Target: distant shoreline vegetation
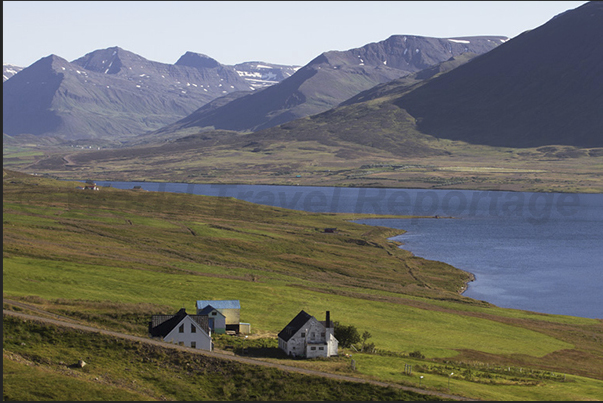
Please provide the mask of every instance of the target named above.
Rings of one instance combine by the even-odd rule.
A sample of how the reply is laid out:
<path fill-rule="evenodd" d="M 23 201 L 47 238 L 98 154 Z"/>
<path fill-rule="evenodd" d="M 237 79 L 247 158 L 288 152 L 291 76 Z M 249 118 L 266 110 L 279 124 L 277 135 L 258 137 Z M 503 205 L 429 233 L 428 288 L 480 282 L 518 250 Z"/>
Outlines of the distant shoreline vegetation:
<path fill-rule="evenodd" d="M 346 213 L 427 217 L 476 217 L 483 216 L 486 210 L 489 217 L 522 217 L 534 224 L 545 222 L 553 215 L 567 217 L 579 214 L 584 195 L 577 193 L 553 193 L 498 191 L 395 189 L 375 188 L 358 188 L 263 185 L 229 185 L 182 183 L 144 182 L 120 182 L 104 181 L 98 183 L 102 186 L 110 186 L 122 189 L 137 187 L 150 191 L 172 192 L 224 197 L 232 197 L 254 203 L 310 212 Z"/>

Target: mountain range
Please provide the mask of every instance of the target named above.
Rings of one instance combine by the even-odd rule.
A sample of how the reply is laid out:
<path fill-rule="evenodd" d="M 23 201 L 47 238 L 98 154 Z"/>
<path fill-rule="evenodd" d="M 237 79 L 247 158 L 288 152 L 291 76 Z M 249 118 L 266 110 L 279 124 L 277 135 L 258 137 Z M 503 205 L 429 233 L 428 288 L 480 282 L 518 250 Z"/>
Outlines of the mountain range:
<path fill-rule="evenodd" d="M 562 13 L 541 26 L 526 32 L 483 54 L 467 60 L 465 55 L 405 77 L 376 86 L 348 99 L 329 111 L 248 135 L 246 141 L 314 140 L 326 144 L 356 144 L 401 156 L 440 154 L 444 152 L 431 139 L 446 139 L 481 145 L 520 148 L 559 145 L 581 147 L 603 147 L 603 48 L 599 45 L 603 34 L 603 2 L 591 2 L 575 9 Z"/>
<path fill-rule="evenodd" d="M 345 51 L 333 51 L 324 53 L 302 68 L 258 62 L 247 62 L 228 67 L 205 55 L 187 51 L 174 65 L 154 62 L 118 47 L 97 50 L 71 62 L 54 55 L 41 59 L 3 84 L 3 132 L 9 135 L 28 134 L 59 137 L 67 140 L 90 139 L 125 141 L 134 136 L 159 129 L 183 119 L 175 125 L 181 128 L 188 126 L 248 131 L 268 127 L 330 109 L 351 96 L 376 85 L 429 67 L 463 53 L 485 53 L 505 41 L 506 37 L 486 37 L 441 39 L 410 36 L 393 36 L 384 41 Z M 256 91 L 256 97 L 242 97 Z"/>
<path fill-rule="evenodd" d="M 323 53 L 301 68 L 289 78 L 262 91 L 239 97 L 217 107 L 211 104 L 203 106 L 190 115 L 164 130 L 174 130 L 193 127 L 243 131 L 257 131 L 328 110 L 360 92 L 381 84 L 436 65 L 449 59 L 465 53 L 481 54 L 488 52 L 507 40 L 507 37 L 486 36 L 459 38 L 435 38 L 405 35 L 395 35 L 383 41 L 369 44 L 362 47 L 345 51 L 331 51 Z"/>
<path fill-rule="evenodd" d="M 205 158 L 223 153 L 252 151 L 259 154 L 275 155 L 288 144 L 313 142 L 312 148 L 302 152 L 332 153 L 337 158 L 348 159 L 366 155 L 388 158 L 450 155 L 450 148 L 438 139 L 481 145 L 523 148 L 559 145 L 588 148 L 603 147 L 603 50 L 598 42 L 603 35 L 603 2 L 590 2 L 559 15 L 542 25 L 507 41 L 500 37 L 478 37 L 478 42 L 493 49 L 476 49 L 470 53 L 466 42 L 477 42 L 472 38 L 436 39 L 395 35 L 385 41 L 344 52 L 326 52 L 278 83 L 252 92 L 233 91 L 213 99 L 179 121 L 131 138 L 130 146 L 143 143 L 163 145 L 174 155 L 182 150 L 200 149 Z M 85 156 L 70 155 L 71 167 L 114 159 L 110 150 L 89 153 Z M 441 44 L 466 46 L 456 56 L 444 57 Z M 308 109 L 319 106 L 325 109 L 330 102 L 338 105 L 312 115 Z M 400 49 L 400 45 L 412 40 L 425 47 Z M 586 150 L 575 155 L 601 155 L 597 150 Z M 160 146 L 147 151 L 158 157 L 163 150 Z M 193 57 L 182 62 L 190 69 L 193 64 Z M 439 55 L 440 63 L 426 57 L 431 54 Z M 25 69 L 4 84 L 8 84 L 27 70 Z M 136 156 L 148 153 L 137 147 Z M 567 156 L 573 153 L 564 148 L 562 155 Z M 55 168 L 62 163 L 58 160 L 51 165 Z M 295 118 L 296 113 L 308 114 Z M 388 74 L 398 74 L 394 80 Z M 367 84 L 371 80 L 384 82 Z"/>
<path fill-rule="evenodd" d="M 3 83 L 3 132 L 8 135 L 31 134 L 38 136 L 53 136 L 68 140 L 92 138 L 108 140 L 120 140 L 162 127 L 188 115 L 199 107 L 216 98 L 237 91 L 256 91 L 292 74 L 298 67 L 273 65 L 259 62 L 242 63 L 236 67 L 222 65 L 208 56 L 187 51 L 174 65 L 151 61 L 118 47 L 93 51 L 71 62 L 54 55 L 46 56 L 16 74 Z"/>

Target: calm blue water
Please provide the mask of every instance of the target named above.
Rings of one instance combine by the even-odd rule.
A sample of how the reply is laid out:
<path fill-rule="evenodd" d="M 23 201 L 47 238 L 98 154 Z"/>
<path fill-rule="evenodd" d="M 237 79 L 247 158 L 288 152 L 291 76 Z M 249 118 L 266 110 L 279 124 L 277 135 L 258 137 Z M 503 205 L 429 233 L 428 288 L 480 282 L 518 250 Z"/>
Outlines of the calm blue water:
<path fill-rule="evenodd" d="M 474 274 L 477 280 L 471 283 L 464 295 L 476 299 L 488 301 L 500 307 L 592 318 L 603 318 L 603 194 L 582 194 L 530 193 L 491 191 L 333 188 L 293 186 L 168 184 L 142 182 L 98 182 L 97 185 L 128 189 L 138 185 L 149 191 L 183 192 L 201 195 L 231 197 L 260 204 L 314 212 L 334 212 L 415 215 L 432 217 L 419 219 L 390 219 L 358 220 L 362 224 L 386 226 L 408 231 L 394 239 L 404 243 L 403 247 L 416 255 L 432 260 L 442 261 Z M 220 208 L 220 201 L 216 198 L 216 208 Z"/>

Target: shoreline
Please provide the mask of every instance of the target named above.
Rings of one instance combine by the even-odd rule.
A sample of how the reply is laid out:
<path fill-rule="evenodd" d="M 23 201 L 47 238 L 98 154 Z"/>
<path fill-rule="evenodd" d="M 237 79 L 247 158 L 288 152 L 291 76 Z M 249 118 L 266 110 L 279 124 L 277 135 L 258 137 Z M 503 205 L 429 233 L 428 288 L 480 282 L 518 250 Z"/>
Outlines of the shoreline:
<path fill-rule="evenodd" d="M 459 295 L 463 295 L 468 289 L 468 284 L 476 281 L 476 277 L 474 273 L 461 269 L 460 269 L 453 265 L 449 263 L 426 258 L 424 257 L 418 256 L 419 257 L 427 260 L 432 261 L 444 263 L 450 266 L 455 268 L 455 269 L 467 274 L 471 278 L 465 282 L 463 286 L 457 291 Z M 409 252 L 414 256 L 417 256 L 413 252 L 408 249 L 401 247 L 406 244 L 399 241 L 395 241 L 402 243 L 397 247 L 405 250 Z M 410 217 L 413 218 L 428 219 L 430 218 L 435 219 L 435 217 Z M 403 232 L 396 236 L 403 235 L 408 232 L 402 229 Z M 452 219 L 459 219 L 461 218 L 455 217 L 446 217 Z M 392 237 L 387 240 L 394 240 L 395 237 Z M 476 300 L 471 297 L 466 297 L 469 298 Z M 380 219 L 378 217 L 373 219 Z M 408 219 L 407 217 L 402 219 Z M 491 304 L 491 302 L 485 301 Z"/>
<path fill-rule="evenodd" d="M 231 182 L 226 181 L 206 182 L 191 182 L 172 180 L 164 180 L 156 179 L 148 180 L 144 179 L 127 181 L 114 179 L 99 179 L 95 182 L 143 183 L 154 184 L 173 184 L 198 185 L 244 186 L 297 187 L 331 188 L 344 189 L 387 189 L 398 190 L 421 191 L 463 191 L 486 192 L 536 193 L 543 194 L 576 194 L 580 195 L 603 194 L 603 191 L 566 191 L 559 189 L 554 191 L 536 190 L 495 189 L 487 187 L 454 187 L 450 188 L 440 187 L 434 187 L 433 184 L 427 183 L 422 187 L 387 186 L 376 184 L 331 184 L 309 183 L 305 184 L 293 183 L 259 183 L 235 181 Z M 87 180 L 85 179 L 61 178 L 55 175 L 35 173 L 28 173 L 26 174 L 46 177 L 44 176 L 64 181 L 74 181 L 79 182 Z"/>
<path fill-rule="evenodd" d="M 424 215 L 418 214 L 411 214 L 407 215 L 397 214 L 369 213 L 341 213 L 332 207 L 339 207 L 340 201 L 346 209 L 353 209 L 355 205 L 357 210 L 361 210 L 358 206 L 362 207 L 371 206 L 379 211 L 384 209 L 383 206 L 386 201 L 391 201 L 392 197 L 386 200 L 387 193 L 382 189 L 378 192 L 368 193 L 370 192 L 362 193 L 362 188 L 352 188 L 360 190 L 360 196 L 356 193 L 347 199 L 343 195 L 339 201 L 339 192 L 345 189 L 331 186 L 324 187 L 284 185 L 245 185 L 259 189 L 242 191 L 242 190 L 226 196 L 235 198 L 257 204 L 276 207 L 309 212 L 319 214 L 337 214 L 343 217 L 348 216 L 350 220 L 377 219 L 404 219 L 425 218 L 437 219 L 441 218 L 456 219 L 461 219 L 462 217 L 451 215 L 441 216 L 433 212 Z M 557 200 L 556 204 L 548 198 L 552 196 L 544 196 L 544 193 L 530 192 L 521 192 L 535 194 L 535 200 L 541 202 L 543 200 L 558 209 L 554 212 L 563 214 L 562 208 L 566 208 L 565 212 L 571 212 L 571 208 L 577 208 L 580 204 L 580 200 L 575 198 L 576 203 L 571 204 L 572 200 L 568 200 L 570 193 L 552 193 L 561 195 Z M 498 192 L 500 196 L 492 197 L 486 195 L 484 200 L 477 198 L 477 202 L 489 202 L 490 207 L 495 203 L 504 204 L 498 208 L 514 208 L 520 203 L 516 203 L 515 195 L 504 197 L 504 193 L 511 193 L 503 191 L 491 191 Z M 465 273 L 469 276 L 469 280 L 465 282 L 463 286 L 458 289 L 457 293 L 477 301 L 482 300 L 464 295 L 469 290 L 469 284 L 477 281 L 476 274 L 466 270 L 460 269 L 453 264 L 443 262 Z M 171 183 L 183 186 L 189 185 L 186 193 L 200 195 L 204 195 L 201 193 L 193 193 L 194 185 L 207 185 L 222 186 L 225 184 L 216 184 L 206 183 L 200 184 L 181 182 L 143 182 L 149 184 L 154 183 L 159 185 L 163 185 L 166 190 Z M 504 210 L 496 210 L 494 215 L 486 209 L 482 213 L 481 209 L 476 217 L 480 218 L 489 217 L 505 218 L 499 214 Z M 524 211 L 525 215 L 529 213 L 534 214 L 543 212 L 537 209 L 533 211 L 528 209 L 535 209 L 532 205 L 520 204 L 520 208 L 526 208 L 530 211 Z M 443 199 L 439 199 L 443 202 L 455 202 L 458 192 L 457 189 L 451 198 L 450 193 Z M 282 193 L 271 190 L 262 190 L 260 188 L 265 186 L 283 187 Z M 541 224 L 545 222 L 538 219 L 538 216 L 532 217 L 528 216 L 525 218 L 533 224 Z M 394 195 L 398 195 L 406 196 L 408 200 L 406 206 L 412 206 L 407 194 L 401 193 L 401 189 L 392 189 Z M 322 194 L 320 190 L 329 188 L 333 189 L 333 196 Z M 332 210 L 312 212 L 312 209 L 317 207 L 324 208 L 332 208 Z M 508 307 L 512 309 L 527 310 L 536 311 L 535 308 L 515 307 Z M 112 181 L 122 184 L 127 184 L 138 183 L 134 181 Z M 315 187 L 318 192 L 313 192 L 309 189 L 299 190 L 300 187 L 310 188 Z M 566 315 L 591 318 L 589 316 L 580 315 L 571 313 Z M 429 190 L 424 194 L 435 194 L 435 190 Z M 399 197 L 393 201 L 400 203 L 403 198 Z M 495 302 L 483 300 L 493 305 L 498 306 Z M 553 214 L 553 210 L 543 211 L 548 214 Z M 266 194 L 272 197 L 272 200 L 267 200 Z M 424 201 L 430 202 L 429 198 L 425 196 Z M 432 259 L 424 258 L 427 260 L 438 261 L 438 259 Z M 435 189 L 439 191 L 446 191 L 446 189 Z M 279 201 L 286 206 L 279 206 Z M 399 230 L 407 231 L 400 228 L 393 228 Z M 288 187 L 291 193 L 286 193 Z M 324 200 L 320 199 L 316 195 L 321 196 Z M 165 190 L 154 190 L 155 191 L 167 191 Z M 423 189 L 416 189 L 414 190 L 420 191 Z M 516 210 L 515 215 L 519 216 Z M 540 313 L 547 313 L 541 310 Z M 403 209 L 398 206 L 398 210 Z M 114 189 L 120 189 L 118 186 Z M 306 207 L 306 210 L 300 206 Z M 256 198 L 249 196 L 250 194 Z M 355 201 L 352 197 L 356 197 Z M 548 215 L 545 219 L 549 219 Z"/>

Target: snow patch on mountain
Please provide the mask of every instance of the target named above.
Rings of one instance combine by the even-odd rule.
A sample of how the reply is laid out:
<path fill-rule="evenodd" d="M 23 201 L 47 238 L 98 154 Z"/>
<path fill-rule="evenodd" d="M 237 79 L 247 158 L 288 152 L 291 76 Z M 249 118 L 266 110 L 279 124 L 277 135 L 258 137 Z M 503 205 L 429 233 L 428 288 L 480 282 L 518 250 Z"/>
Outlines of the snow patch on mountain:
<path fill-rule="evenodd" d="M 7 80 L 13 76 L 23 69 L 23 67 L 15 66 L 7 63 L 3 63 L 3 82 Z"/>
<path fill-rule="evenodd" d="M 471 43 L 471 42 L 467 40 L 463 40 L 451 39 L 449 38 L 448 40 L 452 42 L 459 43 L 467 43 L 467 44 Z"/>
<path fill-rule="evenodd" d="M 233 66 L 237 74 L 248 82 L 252 90 L 264 88 L 275 84 L 290 76 L 298 70 L 302 66 L 293 66 L 279 65 L 262 62 L 245 62 Z"/>

